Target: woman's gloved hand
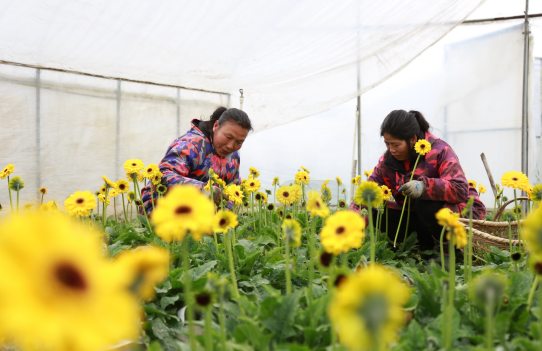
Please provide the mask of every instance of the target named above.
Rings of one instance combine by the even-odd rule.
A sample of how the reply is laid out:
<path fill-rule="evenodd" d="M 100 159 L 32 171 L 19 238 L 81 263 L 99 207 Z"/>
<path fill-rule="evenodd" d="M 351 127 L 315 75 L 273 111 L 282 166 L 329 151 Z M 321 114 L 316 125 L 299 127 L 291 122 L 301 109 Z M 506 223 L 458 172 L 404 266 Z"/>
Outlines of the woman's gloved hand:
<path fill-rule="evenodd" d="M 405 183 L 399 190 L 400 193 L 401 191 L 407 196 L 414 199 L 418 198 L 423 194 L 424 188 L 425 187 L 423 181 L 412 181 Z"/>

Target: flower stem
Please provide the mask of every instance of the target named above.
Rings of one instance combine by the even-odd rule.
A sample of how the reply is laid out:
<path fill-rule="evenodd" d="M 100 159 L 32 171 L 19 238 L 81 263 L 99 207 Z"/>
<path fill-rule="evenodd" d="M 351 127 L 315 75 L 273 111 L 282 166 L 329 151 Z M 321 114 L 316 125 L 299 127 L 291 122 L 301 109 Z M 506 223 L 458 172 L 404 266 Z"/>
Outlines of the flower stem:
<path fill-rule="evenodd" d="M 184 293 L 185 303 L 187 307 L 186 312 L 187 317 L 186 319 L 188 324 L 190 349 L 193 350 L 197 350 L 196 345 L 196 339 L 193 322 L 194 318 L 194 314 L 192 302 L 191 287 L 191 277 L 189 271 L 189 237 L 185 236 L 184 240 L 182 241 L 183 259 L 184 281 Z"/>
<path fill-rule="evenodd" d="M 149 219 L 146 212 L 146 208 L 142 200 L 142 198 L 140 190 L 137 182 L 134 179 L 134 186 L 136 190 L 136 195 L 139 195 L 140 203 L 141 201 L 141 206 L 143 210 L 147 223 L 149 227 L 149 232 L 153 233 L 152 232 L 152 230 Z M 151 200 L 153 200 L 152 198 Z"/>
<path fill-rule="evenodd" d="M 473 237 L 473 216 L 472 205 L 470 209 L 469 220 L 469 224 L 468 245 L 468 262 L 467 260 L 468 266 L 468 281 L 471 282 L 472 280 L 472 265 L 473 247 L 472 243 Z"/>
<path fill-rule="evenodd" d="M 493 292 L 491 289 L 489 292 L 488 300 L 488 304 L 487 302 L 485 307 L 486 319 L 486 347 L 489 351 L 493 349 L 493 337 L 492 333 L 493 329 L 493 321 L 494 303 L 494 299 Z"/>
<path fill-rule="evenodd" d="M 514 189 L 514 195 L 515 207 L 517 212 L 516 215 L 516 219 L 518 230 L 519 248 L 521 252 L 522 250 L 522 248 L 521 243 L 522 245 L 521 238 L 522 236 L 521 229 L 520 214 L 518 210 L 517 199 L 516 189 Z"/>
<path fill-rule="evenodd" d="M 309 279 L 308 294 L 309 310 L 313 309 L 312 308 L 313 286 L 314 266 L 315 252 L 314 243 L 314 239 L 316 228 L 316 216 L 311 221 L 311 227 L 309 237 L 310 246 L 309 251 L 310 255 L 309 266 Z M 313 317 L 311 320 L 311 327 L 316 322 Z M 307 217 L 309 215 L 306 213 Z"/>
<path fill-rule="evenodd" d="M 512 254 L 512 233 L 510 220 L 508 220 L 509 232 L 509 240 L 510 254 Z"/>
<path fill-rule="evenodd" d="M 409 198 L 405 197 L 405 202 L 404 202 L 401 214 L 399 223 L 396 234 L 394 242 L 394 248 L 396 245 L 396 241 L 398 236 L 399 230 L 400 232 L 400 227 L 404 213 L 406 202 L 408 199 Z M 414 167 L 411 174 L 410 181 L 412 181 L 417 165 L 420 158 L 421 154 L 418 154 Z"/>
<path fill-rule="evenodd" d="M 8 188 L 10 203 L 12 213 L 13 217 L 15 214 L 13 208 L 12 197 L 11 192 L 11 188 L 9 186 L 9 182 L 10 180 L 8 175 L 7 179 L 8 183 Z"/>
<path fill-rule="evenodd" d="M 154 199 L 153 185 L 152 180 L 149 182 L 149 186 L 151 191 L 151 203 L 153 208 L 153 212 L 155 208 Z"/>
<path fill-rule="evenodd" d="M 530 311 L 535 292 L 539 282 L 539 277 L 537 274 L 534 280 L 528 297 L 527 304 L 527 311 Z M 542 303 L 542 300 L 541 301 Z"/>
<path fill-rule="evenodd" d="M 128 219 L 127 220 L 127 216 L 125 204 L 124 194 L 121 194 L 122 198 L 123 206 L 124 218 L 124 222 L 126 223 Z"/>
<path fill-rule="evenodd" d="M 371 253 L 370 251 L 371 259 L 371 264 L 373 264 L 374 266 L 375 260 L 375 254 L 376 250 L 375 245 L 374 231 L 372 217 L 372 210 L 371 203 L 369 200 L 368 205 L 369 225 L 371 240 Z"/>
<path fill-rule="evenodd" d="M 290 266 L 290 241 L 288 237 L 286 237 L 285 240 L 285 249 L 286 253 L 285 255 L 286 271 L 285 269 L 286 277 L 286 295 L 289 295 L 291 292 L 291 287 Z"/>
<path fill-rule="evenodd" d="M 443 243 L 444 235 L 446 228 L 444 225 L 443 228 L 441 232 L 440 241 L 440 248 L 441 262 L 442 270 L 445 271 L 446 271 L 444 256 L 444 252 Z"/>
<path fill-rule="evenodd" d="M 114 206 L 114 216 L 115 220 L 117 220 L 116 207 L 116 197 L 113 198 Z"/>
<path fill-rule="evenodd" d="M 452 341 L 452 328 L 453 320 L 454 302 L 455 280 L 455 246 L 454 248 L 452 237 L 450 237 L 449 244 L 449 262 L 450 260 L 449 286 L 448 317 L 448 322 L 447 326 L 448 334 L 446 349 L 451 351 Z"/>
<path fill-rule="evenodd" d="M 17 185 L 17 215 L 19 215 L 19 194 L 20 188 L 19 190 L 19 185 Z"/>
<path fill-rule="evenodd" d="M 408 205 L 407 216 L 407 220 L 405 234 L 402 246 L 402 251 L 404 251 L 406 246 L 406 242 L 407 238 L 409 225 L 410 215 L 410 211 L 411 203 L 410 198 L 407 198 Z"/>
<path fill-rule="evenodd" d="M 386 204 L 386 236 L 388 233 L 388 205 L 387 207 L 388 203 L 387 201 Z"/>
<path fill-rule="evenodd" d="M 212 334 L 213 330 L 212 325 L 212 304 L 210 304 L 206 307 L 205 312 L 205 336 L 204 334 L 205 340 L 205 350 L 208 351 L 213 351 L 213 338 Z"/>
<path fill-rule="evenodd" d="M 221 351 L 226 351 L 226 332 L 225 323 L 224 306 L 223 308 L 224 300 L 224 287 L 222 284 L 220 288 L 219 311 L 220 335 L 221 347 Z"/>
<path fill-rule="evenodd" d="M 44 194 L 42 194 L 40 204 L 40 206 L 44 204 L 43 203 Z"/>
<path fill-rule="evenodd" d="M 103 227 L 105 228 L 106 221 L 107 203 L 108 190 L 108 186 L 106 185 L 104 200 L 104 207 L 102 223 L 103 221 Z"/>
<path fill-rule="evenodd" d="M 539 324 L 539 338 L 542 342 L 542 315 L 540 315 L 540 311 L 542 307 L 542 288 L 542 284 L 539 283 L 541 286 L 539 286 Z"/>
<path fill-rule="evenodd" d="M 240 296 L 237 285 L 236 278 L 235 270 L 233 262 L 233 256 L 230 238 L 229 237 L 229 230 L 226 234 L 225 243 L 226 241 L 226 247 L 228 254 L 231 278 L 234 289 L 234 294 L 236 298 L 239 298 Z"/>

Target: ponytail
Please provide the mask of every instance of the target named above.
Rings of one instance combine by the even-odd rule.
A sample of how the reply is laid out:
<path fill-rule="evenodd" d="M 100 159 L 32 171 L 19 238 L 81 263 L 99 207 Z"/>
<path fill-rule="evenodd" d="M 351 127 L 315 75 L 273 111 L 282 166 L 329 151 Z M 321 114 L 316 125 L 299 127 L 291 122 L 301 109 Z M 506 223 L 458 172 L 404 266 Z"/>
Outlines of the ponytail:
<path fill-rule="evenodd" d="M 424 134 L 428 132 L 430 127 L 429 123 L 427 121 L 424 117 L 421 112 L 413 110 L 411 110 L 407 113 L 412 114 L 413 114 L 419 125 L 420 129 L 420 131 L 424 133 Z"/>
<path fill-rule="evenodd" d="M 425 139 L 425 134 L 430 130 L 430 125 L 424 117 L 421 112 L 412 110 L 408 112 L 404 110 L 394 110 L 385 118 L 381 126 L 381 137 L 385 134 L 389 134 L 394 137 L 408 142 L 412 137 L 416 136 L 420 139 Z"/>
<path fill-rule="evenodd" d="M 205 127 L 204 128 L 211 133 L 212 133 L 215 122 L 218 121 L 221 116 L 227 109 L 227 108 L 222 106 L 220 107 L 219 107 L 214 111 L 210 117 L 210 120 L 205 123 Z"/>

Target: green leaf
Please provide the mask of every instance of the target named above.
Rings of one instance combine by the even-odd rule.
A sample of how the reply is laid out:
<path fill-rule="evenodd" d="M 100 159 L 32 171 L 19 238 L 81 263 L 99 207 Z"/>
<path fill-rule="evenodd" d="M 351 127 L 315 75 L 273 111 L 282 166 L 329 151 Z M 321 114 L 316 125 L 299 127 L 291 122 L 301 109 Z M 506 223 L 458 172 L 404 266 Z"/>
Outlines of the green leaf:
<path fill-rule="evenodd" d="M 413 321 L 409 324 L 404 337 L 409 343 L 410 347 L 414 350 L 421 350 L 425 349 L 426 345 L 426 337 L 425 333 L 416 320 L 411 320 Z"/>
<path fill-rule="evenodd" d="M 165 340 L 169 338 L 175 337 L 175 336 L 168 326 L 166 324 L 161 318 L 157 318 L 157 319 L 151 321 L 151 325 L 153 334 L 158 338 L 162 340 Z"/>
<path fill-rule="evenodd" d="M 165 310 L 169 305 L 173 304 L 177 301 L 179 300 L 179 295 L 174 295 L 176 296 L 168 297 L 162 297 L 162 299 L 160 301 L 160 305 L 163 310 Z"/>
<path fill-rule="evenodd" d="M 155 342 L 152 343 L 147 349 L 147 351 L 163 351 L 159 343 L 155 341 Z"/>
<path fill-rule="evenodd" d="M 255 263 L 261 255 L 262 254 L 258 251 L 239 262 L 240 269 L 240 273 L 245 275 L 249 275 Z"/>
<path fill-rule="evenodd" d="M 192 269 L 190 269 L 190 275 L 192 280 L 195 281 L 199 280 L 201 278 L 209 272 L 211 271 L 211 269 L 219 262 L 216 260 L 211 261 L 207 262 L 200 266 Z"/>
<path fill-rule="evenodd" d="M 160 294 L 166 293 L 172 288 L 172 284 L 170 280 L 166 280 L 160 287 L 156 287 L 154 288 L 157 294 L 158 293 L 162 293 Z"/>

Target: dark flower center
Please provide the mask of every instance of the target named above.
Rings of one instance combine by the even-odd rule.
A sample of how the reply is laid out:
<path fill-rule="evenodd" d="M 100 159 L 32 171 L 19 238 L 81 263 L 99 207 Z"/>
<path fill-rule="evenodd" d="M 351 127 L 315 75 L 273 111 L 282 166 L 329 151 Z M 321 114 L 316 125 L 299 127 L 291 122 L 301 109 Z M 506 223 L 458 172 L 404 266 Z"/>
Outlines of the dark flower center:
<path fill-rule="evenodd" d="M 338 274 L 334 282 L 334 286 L 337 287 L 338 287 L 344 282 L 347 280 L 347 276 L 343 274 Z"/>
<path fill-rule="evenodd" d="M 195 298 L 198 305 L 203 306 L 208 306 L 211 301 L 211 296 L 209 293 L 205 292 L 198 294 Z"/>
<path fill-rule="evenodd" d="M 55 274 L 60 283 L 61 283 L 68 288 L 81 291 L 87 289 L 87 284 L 85 279 L 82 273 L 75 267 L 69 263 L 60 263 L 56 268 Z"/>
<path fill-rule="evenodd" d="M 80 198 L 76 200 L 77 205 L 78 204 L 80 204 L 84 203 L 84 199 L 82 198 Z"/>
<path fill-rule="evenodd" d="M 261 195 L 259 194 L 256 195 L 256 200 L 260 200 L 261 199 Z"/>
<path fill-rule="evenodd" d="M 236 196 L 240 196 L 239 192 L 237 191 L 235 192 Z"/>
<path fill-rule="evenodd" d="M 132 166 L 136 166 L 137 164 L 136 163 L 132 163 Z"/>
<path fill-rule="evenodd" d="M 152 171 L 152 168 L 150 168 L 146 171 L 149 173 L 153 172 Z"/>
<path fill-rule="evenodd" d="M 514 261 L 519 261 L 521 258 L 521 254 L 520 252 L 516 252 L 512 254 L 511 257 Z"/>
<path fill-rule="evenodd" d="M 191 212 L 193 210 L 188 206 L 180 206 L 176 208 L 175 213 L 178 214 L 187 214 Z"/>
<path fill-rule="evenodd" d="M 288 192 L 284 192 L 283 195 L 283 197 L 289 197 L 289 193 Z"/>
<path fill-rule="evenodd" d="M 125 189 L 125 185 L 124 184 L 120 184 L 119 187 L 120 190 L 124 190 Z"/>
<path fill-rule="evenodd" d="M 224 226 L 227 222 L 227 220 L 223 218 L 221 220 L 220 218 L 219 225 L 220 226 Z"/>
<path fill-rule="evenodd" d="M 320 201 L 316 201 L 316 203 L 315 203 L 318 208 L 321 208 L 321 206 L 319 202 Z"/>
<path fill-rule="evenodd" d="M 511 179 L 514 181 L 518 181 L 519 179 L 515 177 Z"/>
<path fill-rule="evenodd" d="M 534 270 L 538 273 L 536 274 L 542 275 L 542 262 L 538 262 L 534 264 Z"/>
<path fill-rule="evenodd" d="M 255 184 L 256 183 L 252 182 L 251 181 L 250 186 L 254 186 Z"/>
<path fill-rule="evenodd" d="M 339 226 L 336 230 L 336 234 L 340 235 L 340 234 L 344 233 L 345 229 L 342 225 L 340 228 Z"/>
<path fill-rule="evenodd" d="M 324 267 L 328 267 L 330 264 L 333 257 L 332 254 L 325 252 L 323 252 L 320 257 L 320 262 Z"/>
<path fill-rule="evenodd" d="M 424 149 L 426 147 L 425 144 L 421 144 L 420 147 L 422 149 Z"/>

